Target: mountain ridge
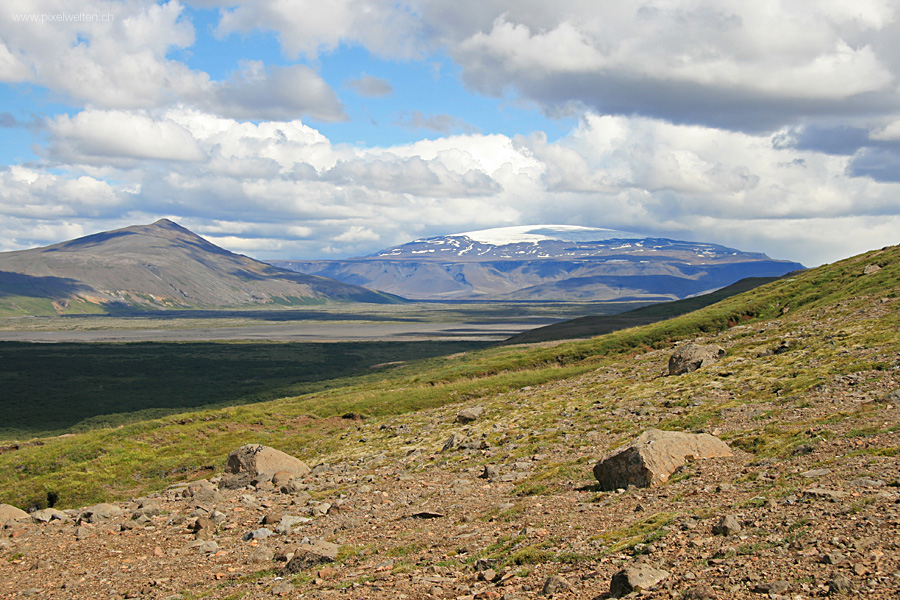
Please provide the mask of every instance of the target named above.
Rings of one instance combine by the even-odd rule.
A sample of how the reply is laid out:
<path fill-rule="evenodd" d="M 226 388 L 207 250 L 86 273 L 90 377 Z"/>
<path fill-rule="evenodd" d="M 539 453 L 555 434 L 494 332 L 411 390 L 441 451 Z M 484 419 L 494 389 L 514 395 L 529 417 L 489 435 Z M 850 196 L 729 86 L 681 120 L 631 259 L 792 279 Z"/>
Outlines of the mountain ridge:
<path fill-rule="evenodd" d="M 0 253 L 0 311 L 8 313 L 40 314 L 117 311 L 133 308 L 185 308 L 271 304 L 285 305 L 319 303 L 331 301 L 398 302 L 400 298 L 338 281 L 288 271 L 221 248 L 167 218 L 148 225 L 136 225 L 90 235 L 40 248 Z"/>
<path fill-rule="evenodd" d="M 628 232 L 578 226 L 539 225 L 499 228 L 418 239 L 365 256 L 338 260 L 299 261 L 279 260 L 270 263 L 304 273 L 319 275 L 396 294 L 407 298 L 425 300 L 580 301 L 636 300 L 657 301 L 677 300 L 719 289 L 746 277 L 776 277 L 805 267 L 799 263 L 772 259 L 762 253 L 743 251 L 717 244 L 648 237 Z"/>

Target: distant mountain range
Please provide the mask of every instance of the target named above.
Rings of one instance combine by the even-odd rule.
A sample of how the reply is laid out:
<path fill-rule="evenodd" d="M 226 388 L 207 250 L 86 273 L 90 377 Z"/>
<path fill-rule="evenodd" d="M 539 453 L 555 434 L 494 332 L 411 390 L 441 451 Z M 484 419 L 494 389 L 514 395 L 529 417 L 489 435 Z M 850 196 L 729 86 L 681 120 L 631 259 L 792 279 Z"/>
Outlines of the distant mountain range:
<path fill-rule="evenodd" d="M 270 261 L 275 265 L 302 273 L 323 276 L 413 299 L 430 300 L 579 301 L 637 300 L 661 301 L 682 299 L 722 288 L 746 277 L 777 277 L 805 267 L 799 263 L 772 259 L 764 254 L 746 252 L 714 244 L 648 237 L 632 233 L 598 228 L 558 225 L 541 225 L 498 228 L 420 239 L 367 256 L 340 260 L 290 261 Z"/>
<path fill-rule="evenodd" d="M 0 253 L 0 314 L 96 313 L 119 309 L 189 308 L 198 307 L 235 307 L 265 304 L 291 305 L 343 301 L 386 303 L 403 301 L 395 296 L 331 279 L 290 271 L 225 250 L 167 219 L 163 219 L 149 225 L 139 225 L 93 235 L 41 248 Z"/>

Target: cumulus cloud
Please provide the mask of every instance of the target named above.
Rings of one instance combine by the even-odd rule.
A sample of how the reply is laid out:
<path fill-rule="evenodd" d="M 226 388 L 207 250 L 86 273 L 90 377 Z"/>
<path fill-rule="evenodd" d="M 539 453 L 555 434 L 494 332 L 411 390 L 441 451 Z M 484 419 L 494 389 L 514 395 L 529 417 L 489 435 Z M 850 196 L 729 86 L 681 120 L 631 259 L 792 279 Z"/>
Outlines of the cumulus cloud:
<path fill-rule="evenodd" d="M 423 34 L 423 24 L 410 3 L 392 2 L 381 0 L 335 0 L 323 3 L 313 0 L 298 0 L 291 2 L 271 2 L 264 0 L 246 0 L 233 7 L 233 2 L 224 3 L 228 8 L 222 10 L 222 15 L 216 30 L 218 35 L 224 37 L 234 33 L 247 33 L 255 29 L 275 31 L 286 54 L 291 57 L 302 55 L 315 58 L 319 53 L 334 50 L 341 43 L 353 44 L 358 42 L 377 55 L 410 57 L 419 54 L 422 44 L 419 39 Z"/>
<path fill-rule="evenodd" d="M 187 103 L 209 112 L 242 119 L 291 119 L 303 116 L 325 121 L 346 120 L 346 114 L 334 90 L 311 68 L 305 65 L 267 66 L 255 61 L 243 61 L 229 79 L 213 81 L 208 74 L 168 57 L 172 51 L 190 48 L 196 41 L 194 26 L 184 15 L 184 6 L 175 0 L 160 4 L 134 0 L 119 2 L 95 0 L 78 7 L 79 13 L 112 17 L 107 19 L 45 23 L 6 18 L 0 20 L 0 81 L 27 82 L 45 86 L 75 102 L 103 109 L 156 109 Z M 73 10 L 57 0 L 12 0 L 3 9 L 13 16 L 63 13 Z"/>
<path fill-rule="evenodd" d="M 303 116 L 308 116 L 321 121 L 345 121 L 347 116 L 334 90 L 310 67 L 303 65 L 293 65 L 282 67 L 266 67 L 261 61 L 242 61 L 240 69 L 228 80 L 210 85 L 210 95 L 201 94 L 198 98 L 198 104 L 224 116 L 241 119 L 289 120 Z"/>
<path fill-rule="evenodd" d="M 205 159 L 206 155 L 188 130 L 169 119 L 153 119 L 145 112 L 86 110 L 72 117 L 61 115 L 50 121 L 48 128 L 53 138 L 49 151 L 58 159 L 73 163 L 121 163 L 130 159 L 149 159 L 183 161 L 197 161 Z"/>

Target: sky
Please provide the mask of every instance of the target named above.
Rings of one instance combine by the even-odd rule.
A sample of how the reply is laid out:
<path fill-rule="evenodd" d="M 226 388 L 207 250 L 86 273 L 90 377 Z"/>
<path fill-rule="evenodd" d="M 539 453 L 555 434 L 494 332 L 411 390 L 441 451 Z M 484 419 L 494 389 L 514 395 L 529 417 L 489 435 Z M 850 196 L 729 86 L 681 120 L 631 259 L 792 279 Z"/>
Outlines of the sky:
<path fill-rule="evenodd" d="M 634 231 L 653 236 L 717 243 L 815 266 L 900 241 L 900 5 L 896 0 L 554 0 L 328 0 L 170 0 L 4 0 L 0 13 L 0 252 L 35 247 L 101 231 L 169 218 L 225 248 L 262 260 L 355 257 L 423 237 L 512 225 L 570 224 Z"/>

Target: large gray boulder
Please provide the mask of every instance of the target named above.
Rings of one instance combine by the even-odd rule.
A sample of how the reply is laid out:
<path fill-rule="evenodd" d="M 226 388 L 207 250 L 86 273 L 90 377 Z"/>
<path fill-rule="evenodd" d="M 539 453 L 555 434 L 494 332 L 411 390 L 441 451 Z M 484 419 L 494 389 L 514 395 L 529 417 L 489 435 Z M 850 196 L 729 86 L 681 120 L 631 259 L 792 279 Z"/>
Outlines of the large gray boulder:
<path fill-rule="evenodd" d="M 723 441 L 709 434 L 696 434 L 650 429 L 644 432 L 629 445 L 610 454 L 598 461 L 594 467 L 593 472 L 602 490 L 614 490 L 632 485 L 638 487 L 656 487 L 665 483 L 674 472 L 688 460 L 732 456 L 732 451 Z"/>
<path fill-rule="evenodd" d="M 709 365 L 723 357 L 726 353 L 725 349 L 717 345 L 703 345 L 691 343 L 678 346 L 670 358 L 668 365 L 668 375 L 678 375 L 688 373 Z"/>
<path fill-rule="evenodd" d="M 26 512 L 14 506 L 7 504 L 0 504 L 0 525 L 10 521 L 27 521 L 31 519 L 30 515 Z"/>
<path fill-rule="evenodd" d="M 250 444 L 237 449 L 230 453 L 227 460 L 226 473 L 237 475 L 245 474 L 252 478 L 264 473 L 270 476 L 282 471 L 287 471 L 293 473 L 295 477 L 301 477 L 307 475 L 311 469 L 302 461 L 279 450 L 258 444 Z"/>

